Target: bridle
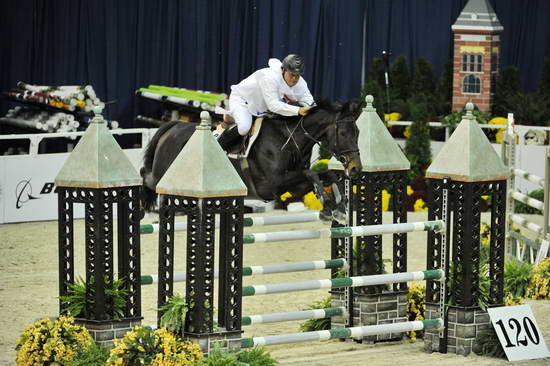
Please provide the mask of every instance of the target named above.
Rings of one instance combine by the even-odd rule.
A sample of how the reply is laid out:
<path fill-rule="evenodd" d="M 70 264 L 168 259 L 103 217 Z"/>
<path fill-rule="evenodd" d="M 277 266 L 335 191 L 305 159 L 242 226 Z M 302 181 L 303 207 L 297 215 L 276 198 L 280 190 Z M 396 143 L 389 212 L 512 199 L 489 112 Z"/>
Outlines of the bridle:
<path fill-rule="evenodd" d="M 358 153 L 359 149 L 350 149 L 339 151 L 338 150 L 339 135 L 338 130 L 342 123 L 355 123 L 355 119 L 351 116 L 341 119 L 339 119 L 341 112 L 338 112 L 335 117 L 331 125 L 334 125 L 335 138 L 330 141 L 330 148 L 324 147 L 322 148 L 326 150 L 333 156 L 334 156 L 345 166 L 349 165 L 349 160 L 345 154 Z M 290 134 L 287 140 L 281 148 L 281 152 L 285 148 L 288 143 L 292 140 L 298 151 L 301 151 L 293 136 L 297 128 L 300 127 L 306 137 L 320 147 L 321 147 L 321 141 L 315 138 L 307 131 L 303 125 L 304 116 L 303 115 L 298 123 L 291 132 L 287 123 L 286 127 Z"/>

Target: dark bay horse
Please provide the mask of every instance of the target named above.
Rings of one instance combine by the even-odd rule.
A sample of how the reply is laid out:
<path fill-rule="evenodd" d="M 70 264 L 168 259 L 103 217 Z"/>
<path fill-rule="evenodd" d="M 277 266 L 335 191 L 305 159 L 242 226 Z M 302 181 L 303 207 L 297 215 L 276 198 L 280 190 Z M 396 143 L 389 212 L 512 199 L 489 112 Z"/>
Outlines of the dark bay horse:
<path fill-rule="evenodd" d="M 358 131 L 355 121 L 360 111 L 359 102 L 335 103 L 322 100 L 304 117 L 289 117 L 275 116 L 264 120 L 259 135 L 251 148 L 247 160 L 248 171 L 244 172 L 238 159 L 230 159 L 248 188 L 249 198 L 268 200 L 277 200 L 282 193 L 289 192 L 295 197 L 301 198 L 305 194 L 313 190 L 318 196 L 325 194 L 317 176 L 309 170 L 313 145 L 319 144 L 338 159 L 344 165 L 347 176 L 354 178 L 362 169 L 357 143 Z M 194 132 L 197 124 L 174 122 L 166 123 L 160 127 L 147 147 L 144 157 L 144 166 L 141 170 L 145 190 L 144 209 L 149 210 L 154 206 L 156 199 L 155 187 L 163 175 Z"/>

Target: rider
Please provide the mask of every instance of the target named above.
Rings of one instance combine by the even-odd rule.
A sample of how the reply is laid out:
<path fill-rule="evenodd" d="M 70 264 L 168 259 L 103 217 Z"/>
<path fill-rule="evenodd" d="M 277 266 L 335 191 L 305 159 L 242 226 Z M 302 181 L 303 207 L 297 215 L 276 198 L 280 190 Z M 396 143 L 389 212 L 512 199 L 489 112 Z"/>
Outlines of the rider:
<path fill-rule="evenodd" d="M 231 86 L 231 93 L 229 99 L 229 111 L 237 125 L 227 129 L 219 136 L 218 141 L 221 147 L 226 151 L 243 136 L 247 134 L 251 127 L 253 116 L 261 116 L 269 112 L 285 116 L 307 115 L 314 101 L 306 82 L 301 76 L 304 71 L 304 61 L 302 57 L 291 53 L 281 61 L 275 58 L 268 59 L 268 67 L 258 70 L 239 83 Z"/>

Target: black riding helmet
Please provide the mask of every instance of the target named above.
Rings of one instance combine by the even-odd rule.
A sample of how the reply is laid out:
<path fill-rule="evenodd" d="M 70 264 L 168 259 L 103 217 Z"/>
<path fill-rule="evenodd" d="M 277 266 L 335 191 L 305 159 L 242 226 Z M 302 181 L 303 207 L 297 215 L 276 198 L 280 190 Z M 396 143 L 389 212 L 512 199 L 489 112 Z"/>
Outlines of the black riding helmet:
<path fill-rule="evenodd" d="M 304 61 L 302 57 L 298 55 L 294 54 L 290 54 L 284 58 L 282 62 L 282 66 L 283 70 L 285 70 L 293 74 L 300 75 L 302 75 L 304 71 Z"/>

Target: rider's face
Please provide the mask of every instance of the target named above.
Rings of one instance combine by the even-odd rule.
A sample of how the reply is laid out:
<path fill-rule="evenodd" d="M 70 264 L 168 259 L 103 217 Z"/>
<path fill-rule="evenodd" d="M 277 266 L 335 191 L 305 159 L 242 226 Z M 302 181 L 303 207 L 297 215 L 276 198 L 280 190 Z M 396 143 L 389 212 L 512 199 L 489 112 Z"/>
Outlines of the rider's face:
<path fill-rule="evenodd" d="M 284 72 L 283 70 L 283 77 L 286 83 L 291 87 L 292 87 L 295 85 L 296 85 L 300 78 L 300 75 L 291 73 L 285 70 Z"/>

